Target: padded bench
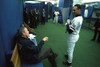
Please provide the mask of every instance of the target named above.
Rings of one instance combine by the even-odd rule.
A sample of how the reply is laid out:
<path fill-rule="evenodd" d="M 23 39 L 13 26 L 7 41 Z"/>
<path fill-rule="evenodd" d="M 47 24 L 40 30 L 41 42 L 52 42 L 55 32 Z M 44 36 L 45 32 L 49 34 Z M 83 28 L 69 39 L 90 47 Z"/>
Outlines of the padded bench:
<path fill-rule="evenodd" d="M 21 67 L 43 67 L 43 63 L 41 61 L 40 63 L 32 65 L 26 64 L 22 64 Z"/>
<path fill-rule="evenodd" d="M 16 43 L 14 50 L 10 61 L 12 62 L 14 67 L 43 67 L 43 63 L 41 62 L 37 64 L 24 64 L 22 63 L 21 65 L 21 62 L 18 51 L 18 47 Z"/>

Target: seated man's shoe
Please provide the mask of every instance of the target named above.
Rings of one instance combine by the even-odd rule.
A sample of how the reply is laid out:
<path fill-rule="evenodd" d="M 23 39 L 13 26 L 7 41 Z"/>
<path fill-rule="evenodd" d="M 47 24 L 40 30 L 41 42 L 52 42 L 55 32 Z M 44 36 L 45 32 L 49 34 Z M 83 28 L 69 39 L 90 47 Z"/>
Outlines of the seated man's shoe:
<path fill-rule="evenodd" d="M 67 60 L 68 59 L 68 55 L 65 54 L 64 56 Z"/>
<path fill-rule="evenodd" d="M 91 39 L 91 41 L 95 41 L 95 39 Z"/>
<path fill-rule="evenodd" d="M 72 63 L 68 63 L 67 61 L 63 61 L 63 64 L 66 65 L 71 66 Z"/>
<path fill-rule="evenodd" d="M 53 64 L 52 67 L 57 67 L 57 65 L 55 64 Z"/>
<path fill-rule="evenodd" d="M 97 41 L 97 43 L 100 43 L 100 41 Z"/>

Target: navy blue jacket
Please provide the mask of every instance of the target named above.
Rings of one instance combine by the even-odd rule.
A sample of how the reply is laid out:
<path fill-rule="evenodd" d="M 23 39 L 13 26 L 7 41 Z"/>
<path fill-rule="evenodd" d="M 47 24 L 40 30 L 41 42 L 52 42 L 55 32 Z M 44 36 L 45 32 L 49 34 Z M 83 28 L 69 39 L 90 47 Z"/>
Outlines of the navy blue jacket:
<path fill-rule="evenodd" d="M 35 46 L 35 45 L 29 38 L 19 37 L 17 42 L 18 44 L 18 46 L 20 57 L 22 61 L 23 62 L 31 64 L 32 62 L 32 64 L 36 63 L 36 62 L 38 59 L 38 55 L 44 43 L 43 39 L 42 41 L 39 41 L 41 42 L 37 45 L 39 46 Z"/>
<path fill-rule="evenodd" d="M 99 28 L 100 28 L 100 19 L 97 19 L 94 25 L 94 27 Z"/>

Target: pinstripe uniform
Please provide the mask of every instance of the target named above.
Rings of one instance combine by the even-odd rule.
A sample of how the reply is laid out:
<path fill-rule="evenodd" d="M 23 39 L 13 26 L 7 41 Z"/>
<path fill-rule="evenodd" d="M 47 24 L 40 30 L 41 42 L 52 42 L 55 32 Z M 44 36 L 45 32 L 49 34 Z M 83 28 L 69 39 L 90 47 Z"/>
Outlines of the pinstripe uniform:
<path fill-rule="evenodd" d="M 79 34 L 82 24 L 83 20 L 82 16 L 79 15 L 77 16 L 72 20 L 71 25 L 74 25 L 75 27 L 75 29 L 72 33 L 68 34 L 67 45 L 68 59 L 67 61 L 70 63 L 72 63 L 73 55 L 75 44 L 78 40 L 79 38 Z"/>

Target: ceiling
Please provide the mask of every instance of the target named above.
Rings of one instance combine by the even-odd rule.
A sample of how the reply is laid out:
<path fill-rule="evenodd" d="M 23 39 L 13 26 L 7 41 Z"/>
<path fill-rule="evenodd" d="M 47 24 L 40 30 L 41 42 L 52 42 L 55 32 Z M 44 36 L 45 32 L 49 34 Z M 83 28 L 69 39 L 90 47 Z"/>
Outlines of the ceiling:
<path fill-rule="evenodd" d="M 53 4 L 59 4 L 59 0 L 23 0 L 26 2 L 27 1 L 29 3 L 39 2 L 43 2 L 48 3 L 49 2 Z M 98 2 L 99 1 L 100 3 L 100 0 L 88 0 L 90 1 L 86 0 L 73 0 L 73 5 L 77 3 L 84 4 L 85 3 Z"/>
<path fill-rule="evenodd" d="M 56 3 L 60 0 L 23 0 L 26 1 L 32 1 L 43 2 L 52 2 Z"/>

